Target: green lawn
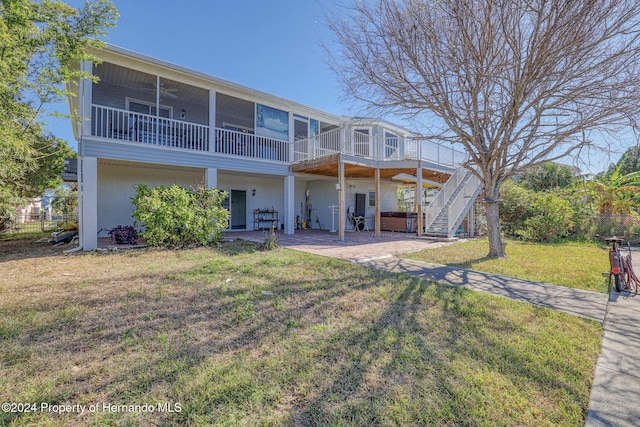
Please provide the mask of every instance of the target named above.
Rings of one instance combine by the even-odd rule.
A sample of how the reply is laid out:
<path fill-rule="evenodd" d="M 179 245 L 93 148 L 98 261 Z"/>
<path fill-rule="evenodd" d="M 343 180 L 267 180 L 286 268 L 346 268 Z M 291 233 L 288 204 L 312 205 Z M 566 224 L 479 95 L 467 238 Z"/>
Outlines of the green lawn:
<path fill-rule="evenodd" d="M 205 248 L 175 251 L 149 249 L 105 254 L 61 255 L 59 249 L 18 242 L 0 242 L 0 260 L 4 279 L 0 285 L 0 401 L 79 405 L 156 405 L 154 413 L 103 411 L 69 414 L 0 412 L 0 425 L 346 425 L 546 425 L 583 426 L 603 329 L 599 323 L 502 298 L 427 282 L 412 277 L 367 269 L 351 263 L 287 250 L 260 252 L 253 243 L 229 242 L 216 249 Z M 157 403 L 176 412 L 159 412 Z"/>
<path fill-rule="evenodd" d="M 607 293 L 607 278 L 603 278 L 602 273 L 609 270 L 608 252 L 598 245 L 589 243 L 544 244 L 539 244 L 508 240 L 506 245 L 507 259 L 490 259 L 485 256 L 489 251 L 488 240 L 480 239 L 403 255 L 404 257 L 433 263 L 449 265 L 491 273 L 597 292 Z"/>

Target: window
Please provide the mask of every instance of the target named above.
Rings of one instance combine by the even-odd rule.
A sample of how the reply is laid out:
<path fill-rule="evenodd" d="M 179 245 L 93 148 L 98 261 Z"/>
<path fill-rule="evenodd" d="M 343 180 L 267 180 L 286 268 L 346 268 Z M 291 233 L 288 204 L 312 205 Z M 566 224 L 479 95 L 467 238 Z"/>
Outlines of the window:
<path fill-rule="evenodd" d="M 259 104 L 256 104 L 256 133 L 258 136 L 262 136 L 274 139 L 278 139 L 284 141 L 288 141 L 289 129 L 289 116 L 288 112 L 263 105 Z"/>
<path fill-rule="evenodd" d="M 309 121 L 310 135 L 312 137 L 318 135 L 320 132 L 320 128 L 319 121 L 314 119 L 310 119 Z"/>
<path fill-rule="evenodd" d="M 368 194 L 368 198 L 369 198 L 368 202 L 368 206 L 371 208 L 375 207 L 375 191 L 370 191 Z"/>
<path fill-rule="evenodd" d="M 148 102 L 126 98 L 127 110 L 137 113 L 146 114 L 154 116 L 156 115 L 156 105 Z M 160 105 L 159 116 L 161 117 L 168 118 L 172 118 L 172 107 L 164 106 Z"/>

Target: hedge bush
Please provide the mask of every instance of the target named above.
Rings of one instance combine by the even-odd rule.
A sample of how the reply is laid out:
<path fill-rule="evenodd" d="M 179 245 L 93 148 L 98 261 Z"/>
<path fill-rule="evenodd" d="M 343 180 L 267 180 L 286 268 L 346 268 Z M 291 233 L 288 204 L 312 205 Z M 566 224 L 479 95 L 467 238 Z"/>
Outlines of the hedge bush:
<path fill-rule="evenodd" d="M 551 192 L 533 192 L 513 183 L 503 184 L 502 195 L 504 200 L 500 214 L 503 229 L 506 235 L 512 237 L 530 241 L 543 242 L 550 242 L 570 235 L 573 229 L 574 211 L 569 200 Z"/>
<path fill-rule="evenodd" d="M 142 234 L 150 246 L 158 246 L 181 247 L 193 245 L 205 245 L 216 242 L 220 239 L 222 232 L 228 228 L 229 212 L 221 205 L 228 194 L 219 190 L 200 187 L 192 190 L 175 185 L 150 188 L 144 184 L 137 184 L 136 196 L 131 200 L 136 208 L 133 214 L 134 219 L 144 227 Z"/>

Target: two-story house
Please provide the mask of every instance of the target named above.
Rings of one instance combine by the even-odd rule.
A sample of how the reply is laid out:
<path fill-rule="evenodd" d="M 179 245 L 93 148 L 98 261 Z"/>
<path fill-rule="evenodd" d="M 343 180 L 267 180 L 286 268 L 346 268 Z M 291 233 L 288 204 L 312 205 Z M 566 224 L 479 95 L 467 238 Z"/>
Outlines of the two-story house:
<path fill-rule="evenodd" d="M 132 224 L 132 203 L 136 184 L 193 186 L 204 185 L 227 191 L 231 230 L 251 230 L 273 225 L 292 235 L 299 226 L 336 230 L 340 239 L 355 223 L 378 232 L 385 227 L 385 218 L 399 210 L 399 187 L 407 183 L 424 190 L 412 192 L 418 233 L 452 235 L 471 207 L 481 187 L 476 179 L 459 166 L 466 159 L 463 153 L 416 136 L 406 129 L 383 120 L 342 117 L 114 46 L 95 51 L 102 63 L 81 62 L 78 67 L 98 77 L 99 81 L 84 80 L 68 83 L 72 94 L 69 99 L 70 111 L 74 112 L 73 127 L 78 146 L 79 221 L 82 247 L 87 251 L 96 248 L 99 237 L 112 227 Z M 438 193 L 428 201 L 426 195 Z"/>

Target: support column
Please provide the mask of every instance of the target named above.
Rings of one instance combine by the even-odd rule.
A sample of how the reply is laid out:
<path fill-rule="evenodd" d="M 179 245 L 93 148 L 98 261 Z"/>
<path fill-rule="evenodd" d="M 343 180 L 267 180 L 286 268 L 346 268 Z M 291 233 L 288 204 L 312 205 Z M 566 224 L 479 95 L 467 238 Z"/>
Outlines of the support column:
<path fill-rule="evenodd" d="M 345 189 L 344 164 L 342 160 L 339 160 L 338 167 L 338 208 L 339 209 L 338 216 L 338 235 L 340 241 L 344 241 L 345 233 L 345 221 L 346 217 L 345 206 Z"/>
<path fill-rule="evenodd" d="M 284 216 L 283 220 L 285 226 L 284 233 L 290 235 L 295 233 L 295 178 L 292 174 L 284 177 Z"/>
<path fill-rule="evenodd" d="M 286 155 L 288 157 L 284 160 L 291 163 L 295 160 L 295 136 L 294 115 L 292 112 L 289 112 L 288 119 L 288 134 L 289 138 L 288 143 L 286 146 L 287 151 Z"/>
<path fill-rule="evenodd" d="M 214 90 L 210 90 L 209 93 L 209 142 L 208 151 L 215 152 L 215 140 L 216 142 L 215 130 L 216 120 L 215 122 L 216 114 L 216 93 Z"/>
<path fill-rule="evenodd" d="M 416 183 L 416 188 L 417 220 L 417 236 L 422 236 L 423 234 L 423 190 L 422 192 L 423 185 L 422 168 L 420 165 L 415 173 L 417 178 Z M 421 165 L 421 162 L 418 163 Z"/>
<path fill-rule="evenodd" d="M 374 226 L 375 230 L 374 237 L 380 237 L 381 232 L 380 227 L 380 213 L 381 209 L 380 202 L 381 199 L 380 194 L 380 171 L 379 167 L 376 167 L 375 172 L 375 211 Z"/>
<path fill-rule="evenodd" d="M 217 180 L 217 168 L 208 168 L 206 169 L 205 170 L 205 186 L 209 189 L 218 187 Z"/>
<path fill-rule="evenodd" d="M 79 139 L 91 135 L 92 99 L 92 87 L 93 83 L 90 78 L 81 78 L 79 85 L 79 104 L 80 126 Z M 80 70 L 88 75 L 92 75 L 93 69 L 93 62 L 84 60 L 80 62 Z"/>
<path fill-rule="evenodd" d="M 80 157 L 81 179 L 80 185 L 81 199 L 81 206 L 80 243 L 84 250 L 87 251 L 96 249 L 98 244 L 97 235 L 98 231 L 97 222 L 97 216 L 98 212 L 97 207 L 97 158 L 93 157 Z"/>

